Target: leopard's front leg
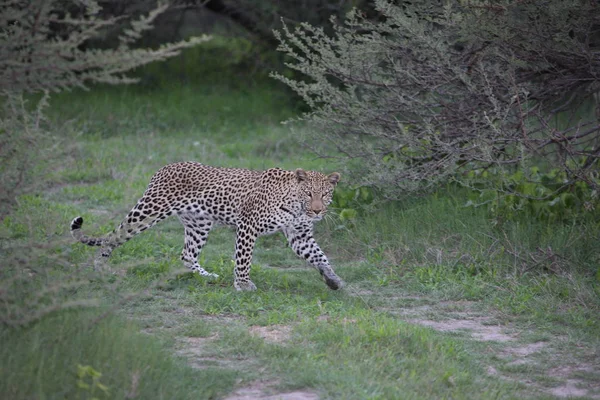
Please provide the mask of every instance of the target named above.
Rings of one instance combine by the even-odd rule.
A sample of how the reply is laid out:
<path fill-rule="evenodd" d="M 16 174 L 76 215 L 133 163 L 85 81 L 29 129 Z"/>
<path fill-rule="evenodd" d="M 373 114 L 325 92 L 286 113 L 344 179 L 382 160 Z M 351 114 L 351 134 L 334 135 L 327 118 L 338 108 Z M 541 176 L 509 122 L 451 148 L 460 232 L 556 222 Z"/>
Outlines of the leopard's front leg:
<path fill-rule="evenodd" d="M 249 291 L 256 290 L 256 287 L 250 279 L 250 271 L 254 247 L 257 236 L 256 232 L 247 224 L 241 223 L 237 229 L 235 257 L 234 282 L 234 287 L 239 291 Z"/>
<path fill-rule="evenodd" d="M 337 290 L 343 286 L 343 281 L 336 275 L 329 262 L 328 259 L 313 237 L 312 228 L 312 223 L 303 223 L 295 226 L 283 228 L 283 231 L 287 239 L 290 246 L 298 256 L 304 259 L 319 271 L 325 282 L 330 289 Z"/>

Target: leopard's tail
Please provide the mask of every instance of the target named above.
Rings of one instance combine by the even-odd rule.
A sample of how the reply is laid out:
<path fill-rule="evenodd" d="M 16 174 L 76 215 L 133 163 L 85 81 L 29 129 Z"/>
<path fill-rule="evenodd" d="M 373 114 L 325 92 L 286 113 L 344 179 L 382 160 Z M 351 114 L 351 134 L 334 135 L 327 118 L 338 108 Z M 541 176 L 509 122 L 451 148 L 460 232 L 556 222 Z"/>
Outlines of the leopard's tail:
<path fill-rule="evenodd" d="M 90 237 L 85 235 L 81 232 L 81 228 L 83 224 L 83 217 L 79 216 L 72 220 L 70 227 L 71 235 L 78 241 L 89 246 L 102 246 L 108 241 L 108 237 L 98 238 Z"/>

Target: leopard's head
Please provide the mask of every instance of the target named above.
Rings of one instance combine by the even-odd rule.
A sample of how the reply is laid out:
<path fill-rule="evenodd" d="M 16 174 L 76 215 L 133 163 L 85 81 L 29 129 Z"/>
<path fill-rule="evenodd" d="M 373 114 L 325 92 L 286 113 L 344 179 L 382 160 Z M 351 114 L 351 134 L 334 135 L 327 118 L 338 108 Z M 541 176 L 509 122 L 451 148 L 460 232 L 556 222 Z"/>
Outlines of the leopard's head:
<path fill-rule="evenodd" d="M 295 172 L 299 185 L 299 193 L 301 197 L 302 204 L 307 216 L 314 220 L 321 220 L 327 211 L 327 207 L 332 201 L 334 189 L 340 178 L 340 174 L 336 172 L 326 175 L 319 172 L 311 171 L 305 171 L 298 168 Z"/>

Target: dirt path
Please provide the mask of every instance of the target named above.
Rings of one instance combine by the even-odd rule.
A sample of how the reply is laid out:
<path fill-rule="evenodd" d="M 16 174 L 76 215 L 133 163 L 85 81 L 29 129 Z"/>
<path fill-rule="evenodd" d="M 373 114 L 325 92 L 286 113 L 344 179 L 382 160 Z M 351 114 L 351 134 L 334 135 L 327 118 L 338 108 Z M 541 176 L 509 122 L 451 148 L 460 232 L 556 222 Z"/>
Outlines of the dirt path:
<path fill-rule="evenodd" d="M 377 291 L 373 290 L 350 288 L 348 292 L 360 298 L 372 308 L 382 311 L 402 321 L 430 328 L 453 337 L 462 342 L 466 351 L 480 355 L 479 360 L 481 367 L 488 375 L 517 384 L 517 392 L 525 398 L 536 398 L 540 397 L 600 399 L 600 350 L 580 338 L 556 334 L 546 327 L 536 327 L 534 323 L 515 322 L 515 318 L 490 311 L 481 302 L 467 301 L 440 301 L 418 296 L 400 296 L 397 289 Z M 174 332 L 177 344 L 177 354 L 184 357 L 192 367 L 201 369 L 210 368 L 222 368 L 241 372 L 256 371 L 261 372 L 237 383 L 236 389 L 224 399 L 229 400 L 260 399 L 269 400 L 316 400 L 320 396 L 312 390 L 285 391 L 281 386 L 277 376 L 269 375 L 263 363 L 251 357 L 221 353 L 213 344 L 220 341 L 219 332 L 214 330 L 203 337 Z M 293 326 L 281 324 L 263 326 L 259 325 L 247 325 L 242 317 L 218 315 L 209 316 L 199 312 L 195 307 L 181 307 L 179 298 L 162 293 L 164 303 L 148 315 L 157 318 L 168 326 L 178 326 L 182 320 L 195 321 L 202 320 L 210 322 L 206 325 L 229 326 L 246 331 L 252 336 L 277 345 L 286 346 L 292 336 Z M 136 312 L 129 317 L 140 314 Z"/>
<path fill-rule="evenodd" d="M 525 328 L 515 324 L 503 322 L 503 318 L 481 310 L 480 303 L 465 301 L 443 301 L 434 303 L 424 298 L 410 296 L 396 298 L 390 303 L 390 298 L 386 297 L 385 311 L 407 322 L 429 327 L 435 330 L 486 344 L 488 374 L 522 384 L 530 392 L 554 396 L 558 398 L 575 398 L 600 399 L 600 359 L 597 349 L 588 348 L 586 343 L 572 343 L 568 337 L 555 336 L 546 332 L 538 332 L 532 327 Z M 375 300 L 377 294 L 371 291 L 358 291 L 359 295 L 366 301 Z"/>
<path fill-rule="evenodd" d="M 251 359 L 232 359 L 219 356 L 211 355 L 211 341 L 218 339 L 219 334 L 214 334 L 208 337 L 180 337 L 178 341 L 180 345 L 177 353 L 187 358 L 190 366 L 200 369 L 212 367 L 220 367 L 240 370 L 250 368 L 255 361 Z M 319 394 L 306 390 L 298 390 L 283 392 L 277 390 L 278 380 L 257 380 L 248 384 L 242 385 L 222 400 L 319 400 Z M 291 326 L 275 325 L 273 326 L 249 326 L 249 332 L 252 336 L 263 338 L 266 342 L 281 344 L 288 340 L 291 332 Z"/>

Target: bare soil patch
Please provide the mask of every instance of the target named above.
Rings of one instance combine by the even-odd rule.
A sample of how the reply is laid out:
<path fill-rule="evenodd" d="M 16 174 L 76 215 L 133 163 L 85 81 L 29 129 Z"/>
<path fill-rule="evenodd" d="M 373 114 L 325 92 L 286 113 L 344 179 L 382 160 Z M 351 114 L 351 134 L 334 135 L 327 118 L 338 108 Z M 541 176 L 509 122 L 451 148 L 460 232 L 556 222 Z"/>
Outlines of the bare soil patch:
<path fill-rule="evenodd" d="M 548 342 L 534 342 L 536 343 L 525 344 L 517 346 L 507 347 L 504 352 L 508 355 L 516 356 L 521 357 L 527 357 L 542 350 L 543 349 L 548 346 Z"/>
<path fill-rule="evenodd" d="M 588 390 L 579 387 L 583 383 L 578 380 L 569 379 L 562 385 L 549 390 L 549 393 L 557 397 L 564 398 L 572 398 L 583 397 L 596 399 L 600 397 L 596 396 L 588 396 Z"/>
<path fill-rule="evenodd" d="M 598 372 L 598 366 L 594 366 L 584 363 L 584 364 L 561 366 L 553 368 L 549 370 L 549 376 L 564 380 L 562 384 L 549 390 L 549 393 L 557 397 L 564 398 L 571 398 L 584 397 L 592 399 L 600 399 L 600 381 L 592 382 L 587 382 L 582 379 L 575 378 L 574 375 L 578 373 L 589 373 Z"/>
<path fill-rule="evenodd" d="M 241 370 L 251 368 L 256 365 L 257 360 L 249 358 L 239 357 L 222 357 L 211 348 L 211 343 L 219 337 L 218 333 L 207 337 L 181 337 L 177 338 L 179 348 L 175 353 L 186 358 L 190 366 L 197 369 L 218 368 Z"/>
<path fill-rule="evenodd" d="M 226 367 L 234 361 L 210 356 L 207 347 L 210 347 L 210 342 L 218 338 L 218 334 L 215 334 L 208 337 L 180 337 L 178 340 L 180 349 L 176 351 L 177 354 L 183 356 L 188 359 L 188 364 L 194 368 L 199 369 L 203 369 L 217 366 Z"/>
<path fill-rule="evenodd" d="M 254 336 L 263 338 L 265 341 L 273 343 L 282 343 L 286 341 L 290 338 L 291 330 L 292 328 L 289 326 L 281 325 L 263 326 L 259 326 L 255 325 L 249 327 L 249 333 Z"/>
<path fill-rule="evenodd" d="M 473 319 L 453 319 L 442 321 L 436 321 L 420 319 L 412 319 L 408 321 L 421 325 L 427 326 L 439 331 L 446 332 L 468 331 L 474 339 L 484 341 L 508 342 L 516 339 L 512 336 L 503 332 L 503 328 L 497 325 L 485 325 L 484 323 L 490 319 L 478 317 Z"/>
<path fill-rule="evenodd" d="M 257 381 L 248 386 L 238 389 L 223 399 L 226 400 L 318 400 L 319 396 L 315 392 L 298 390 L 290 392 L 280 393 L 274 393 L 272 388 L 277 382 L 269 382 Z"/>

